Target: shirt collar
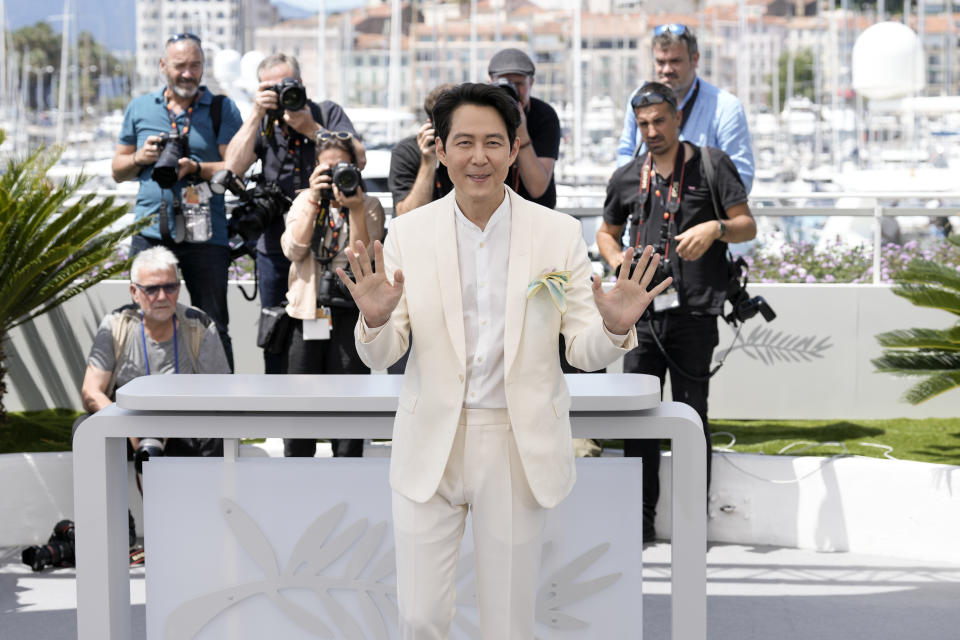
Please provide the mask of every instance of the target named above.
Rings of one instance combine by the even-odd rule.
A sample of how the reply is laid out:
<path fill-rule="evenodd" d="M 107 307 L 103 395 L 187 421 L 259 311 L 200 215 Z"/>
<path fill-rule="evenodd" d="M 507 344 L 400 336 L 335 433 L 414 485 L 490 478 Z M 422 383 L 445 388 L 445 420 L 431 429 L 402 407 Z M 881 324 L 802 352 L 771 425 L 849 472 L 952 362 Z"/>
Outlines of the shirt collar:
<path fill-rule="evenodd" d="M 455 214 L 458 225 L 470 231 L 486 234 L 502 220 L 510 218 L 512 212 L 509 193 L 506 192 L 506 188 L 504 188 L 504 198 L 502 202 L 494 212 L 482 232 L 476 224 L 475 224 L 467 218 L 460 209 L 454 197 L 454 202 Z"/>
<path fill-rule="evenodd" d="M 208 90 L 205 85 L 200 85 L 198 89 L 200 96 L 196 103 L 199 105 L 208 105 L 212 103 L 212 95 Z M 152 94 L 156 103 L 160 104 L 164 104 L 164 94 L 167 88 L 165 85 Z"/>
<path fill-rule="evenodd" d="M 683 109 L 687 102 L 690 98 L 695 90 L 698 84 L 699 80 L 698 76 L 695 76 L 694 81 L 686 94 L 683 99 L 678 105 L 678 109 Z"/>

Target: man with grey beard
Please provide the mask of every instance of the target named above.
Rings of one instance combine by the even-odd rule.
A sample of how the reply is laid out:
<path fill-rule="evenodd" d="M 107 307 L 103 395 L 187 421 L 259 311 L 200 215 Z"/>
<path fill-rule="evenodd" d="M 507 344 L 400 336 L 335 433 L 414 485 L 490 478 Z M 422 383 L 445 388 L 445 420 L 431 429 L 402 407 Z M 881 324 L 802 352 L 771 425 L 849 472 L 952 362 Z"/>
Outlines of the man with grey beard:
<path fill-rule="evenodd" d="M 214 320 L 231 368 L 233 364 L 233 353 L 228 333 L 227 276 L 230 256 L 223 196 L 211 194 L 207 181 L 224 166 L 223 157 L 229 142 L 242 124 L 239 110 L 229 98 L 214 95 L 201 84 L 205 60 L 200 40 L 196 35 L 184 33 L 172 36 L 166 43 L 158 68 L 166 86 L 154 92 L 136 98 L 128 105 L 112 164 L 113 177 L 116 181 L 139 180 L 140 186 L 134 211 L 136 219 L 156 214 L 156 221 L 132 239 L 131 252 L 136 253 L 153 246 L 166 246 L 177 256 L 192 305 L 202 310 Z M 165 178 L 154 168 L 161 156 L 170 154 L 179 143 L 180 148 Z"/>

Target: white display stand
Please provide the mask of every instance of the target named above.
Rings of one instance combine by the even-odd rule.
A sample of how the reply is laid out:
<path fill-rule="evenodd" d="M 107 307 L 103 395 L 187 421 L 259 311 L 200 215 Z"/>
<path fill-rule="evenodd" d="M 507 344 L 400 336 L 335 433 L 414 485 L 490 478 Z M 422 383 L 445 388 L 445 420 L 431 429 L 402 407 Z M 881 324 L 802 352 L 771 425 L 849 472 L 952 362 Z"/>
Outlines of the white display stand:
<path fill-rule="evenodd" d="M 260 437 L 328 438 L 333 437 L 389 438 L 402 380 L 400 376 L 312 376 L 197 375 L 142 377 L 120 389 L 117 402 L 83 422 L 74 439 L 74 481 L 77 534 L 78 637 L 82 640 L 127 640 L 131 638 L 127 547 L 126 436 L 255 438 Z M 705 444 L 699 419 L 690 407 L 677 403 L 660 403 L 657 379 L 630 373 L 567 376 L 572 399 L 571 418 L 575 437 L 600 438 L 661 438 L 673 441 L 672 512 L 675 526 L 672 532 L 672 638 L 695 640 L 706 639 L 706 573 Z M 227 442 L 224 465 L 236 461 L 236 442 Z"/>

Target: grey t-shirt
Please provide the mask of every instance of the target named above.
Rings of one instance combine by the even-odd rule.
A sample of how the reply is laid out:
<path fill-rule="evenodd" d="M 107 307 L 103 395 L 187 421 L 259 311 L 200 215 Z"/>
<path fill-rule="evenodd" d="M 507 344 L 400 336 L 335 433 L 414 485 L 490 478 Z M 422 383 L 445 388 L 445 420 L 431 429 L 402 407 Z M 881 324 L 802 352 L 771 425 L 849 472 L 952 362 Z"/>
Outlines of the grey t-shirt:
<path fill-rule="evenodd" d="M 151 374 L 172 374 L 177 370 L 182 374 L 205 373 L 231 373 L 215 324 L 211 322 L 203 337 L 197 357 L 197 371 L 195 371 L 188 337 L 179 325 L 177 333 L 177 367 L 175 367 L 175 354 L 173 338 L 163 342 L 155 342 L 146 334 L 146 349 Z M 135 378 L 146 375 L 143 341 L 139 328 L 131 333 L 121 355 L 121 363 L 114 385 L 119 388 Z M 114 342 L 111 330 L 111 313 L 101 322 L 88 358 L 88 364 L 105 371 L 113 371 L 115 366 Z"/>

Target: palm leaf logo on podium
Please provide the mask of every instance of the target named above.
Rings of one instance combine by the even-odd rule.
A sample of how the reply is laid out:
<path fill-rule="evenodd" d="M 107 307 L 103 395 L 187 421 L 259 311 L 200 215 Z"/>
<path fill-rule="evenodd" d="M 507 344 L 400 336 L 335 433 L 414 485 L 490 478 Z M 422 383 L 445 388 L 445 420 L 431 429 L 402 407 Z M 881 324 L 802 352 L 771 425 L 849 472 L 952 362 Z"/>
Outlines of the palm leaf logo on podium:
<path fill-rule="evenodd" d="M 332 638 L 388 640 L 397 626 L 398 612 L 396 603 L 395 556 L 392 546 L 375 558 L 377 550 L 383 546 L 389 528 L 385 521 L 371 526 L 365 517 L 341 528 L 348 504 L 339 503 L 315 519 L 301 535 L 282 571 L 274 549 L 260 527 L 244 509 L 230 499 L 221 498 L 220 511 L 243 550 L 263 573 L 265 579 L 227 588 L 194 598 L 179 605 L 168 615 L 164 630 L 164 640 L 190 640 L 224 611 L 254 596 L 264 596 L 296 625 L 318 638 Z M 593 596 L 618 581 L 622 574 L 615 573 L 580 582 L 578 578 L 609 550 L 610 544 L 603 542 L 555 571 L 537 591 L 536 622 L 551 628 L 565 630 L 589 628 L 589 623 L 562 612 L 562 608 Z M 457 567 L 458 607 L 454 623 L 469 639 L 481 640 L 479 625 L 464 614 L 463 609 L 477 607 L 473 554 L 465 554 Z M 283 590 L 309 590 L 316 595 L 328 618 L 323 619 L 284 596 Z M 359 620 L 332 596 L 333 591 L 353 594 L 358 598 L 363 620 Z M 340 575 L 324 575 L 328 568 L 346 558 L 346 566 Z M 543 547 L 544 558 L 552 554 L 553 544 L 547 541 Z"/>

